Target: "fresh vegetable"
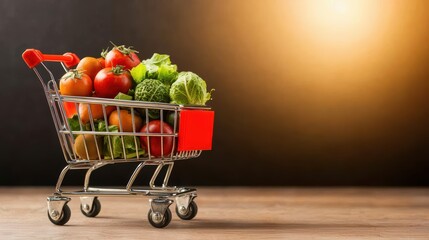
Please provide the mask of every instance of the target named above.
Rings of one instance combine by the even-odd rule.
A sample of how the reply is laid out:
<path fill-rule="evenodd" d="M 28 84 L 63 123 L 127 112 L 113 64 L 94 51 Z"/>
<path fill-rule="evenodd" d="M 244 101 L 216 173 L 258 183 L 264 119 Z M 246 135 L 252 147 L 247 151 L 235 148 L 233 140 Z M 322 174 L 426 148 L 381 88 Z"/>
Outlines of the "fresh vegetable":
<path fill-rule="evenodd" d="M 86 134 L 88 135 L 80 135 L 76 137 L 74 145 L 74 149 L 76 154 L 82 159 L 90 160 L 94 160 L 99 159 L 99 153 L 100 155 L 101 159 L 103 155 L 102 146 L 103 148 L 102 140 L 101 138 L 94 135 Z"/>
<path fill-rule="evenodd" d="M 155 53 L 151 58 L 143 61 L 143 62 L 136 66 L 131 70 L 131 74 L 135 82 L 138 83 L 142 82 L 145 79 L 157 79 L 167 85 L 171 85 L 177 78 L 178 74 L 177 69 L 177 65 L 171 64 L 170 57 L 169 55 Z"/>
<path fill-rule="evenodd" d="M 63 102 L 63 104 L 67 119 L 68 118 L 72 118 L 76 113 L 77 115 L 77 111 L 76 106 L 74 102 Z"/>
<path fill-rule="evenodd" d="M 146 153 L 142 148 L 138 137 L 130 136 L 103 136 L 103 149 L 104 159 L 108 159 L 117 158 L 134 158 L 138 155 L 140 156 Z M 100 121 L 98 127 L 98 131 L 103 131 L 103 132 L 107 131 L 106 126 L 104 121 Z M 109 132 L 118 132 L 118 126 L 109 126 L 108 129 Z M 125 149 L 125 155 L 124 152 L 124 147 Z"/>
<path fill-rule="evenodd" d="M 207 92 L 206 82 L 196 74 L 191 72 L 181 72 L 178 76 L 178 78 L 171 86 L 169 95 L 173 103 L 177 104 L 190 105 L 204 105 L 211 97 L 211 92 Z"/>
<path fill-rule="evenodd" d="M 83 159 L 99 159 L 99 157 L 106 159 L 125 158 L 130 159 L 139 156 L 148 157 L 144 154 L 150 151 L 150 155 L 154 157 L 169 157 L 172 153 L 175 140 L 173 127 L 176 123 L 175 130 L 179 128 L 179 113 L 169 110 L 164 110 L 160 120 L 161 110 L 154 108 L 126 108 L 123 101 L 130 101 L 135 100 L 162 103 L 171 103 L 187 105 L 204 105 L 211 97 L 211 91 L 207 92 L 206 82 L 193 72 L 177 72 L 177 65 L 171 63 L 170 55 L 154 53 L 152 57 L 141 62 L 137 56 L 138 52 L 131 47 L 119 46 L 114 45 L 113 49 L 103 50 L 100 58 L 85 57 L 81 60 L 76 70 L 70 70 L 59 82 L 61 94 L 68 95 L 113 98 L 120 100 L 118 106 L 112 101 L 113 106 L 105 106 L 103 112 L 103 105 L 82 103 L 78 104 L 72 103 L 64 102 L 64 108 L 70 129 L 75 139 L 74 149 L 77 156 Z M 159 134 L 166 134 L 172 136 L 145 136 L 107 135 L 107 132 L 116 133 L 121 132 L 131 132 Z M 81 130 L 95 132 L 91 134 L 79 135 L 75 132 Z M 144 119 L 149 117 L 151 121 L 145 125 Z M 91 116 L 94 121 L 89 121 Z"/>
<path fill-rule="evenodd" d="M 146 77 L 146 71 L 147 73 L 146 65 L 142 63 L 139 64 L 131 69 L 130 73 L 131 73 L 133 79 L 137 84 L 142 82 Z"/>
<path fill-rule="evenodd" d="M 155 157 L 160 157 L 162 156 L 167 157 L 172 152 L 174 136 L 162 137 L 163 146 L 163 150 L 161 150 L 161 137 L 153 137 L 141 136 L 140 138 L 142 147 L 147 150 L 148 153 Z M 173 128 L 168 124 L 159 120 L 153 120 L 143 127 L 140 132 L 145 133 L 161 133 L 161 128 L 163 134 L 173 134 Z M 149 137 L 150 149 L 148 147 L 148 139 Z"/>
<path fill-rule="evenodd" d="M 104 65 L 101 64 L 99 60 L 93 57 L 84 57 L 84 58 L 80 60 L 79 64 L 77 65 L 76 69 L 86 74 L 93 80 L 98 72 L 104 68 Z"/>
<path fill-rule="evenodd" d="M 111 126 L 113 125 L 118 127 L 118 129 L 121 129 L 120 125 L 122 125 L 122 131 L 124 132 L 137 132 L 141 129 L 143 125 L 143 121 L 141 117 L 137 114 L 139 113 L 134 112 L 134 131 L 133 130 L 133 122 L 132 115 L 131 111 L 125 110 L 120 110 L 119 115 L 117 109 L 110 114 L 109 119 L 109 125 Z"/>
<path fill-rule="evenodd" d="M 90 113 L 92 116 L 93 120 L 102 119 L 104 119 L 103 106 L 99 104 L 79 104 L 79 110 L 78 108 L 80 118 L 83 124 L 89 123 L 90 121 Z M 106 106 L 105 110 L 106 112 L 106 116 L 110 116 L 108 115 L 116 108 L 112 106 Z M 88 106 L 90 106 L 91 113 L 89 110 Z"/>
<path fill-rule="evenodd" d="M 68 118 L 68 123 L 71 131 L 79 131 L 81 130 L 80 127 L 78 115 L 74 115 L 72 118 Z M 86 125 L 88 126 L 83 125 L 82 128 L 84 130 L 90 130 L 89 124 Z"/>
<path fill-rule="evenodd" d="M 158 67 L 158 79 L 164 83 L 170 85 L 176 81 L 178 76 L 177 67 L 177 65 L 169 65 L 165 64 Z"/>
<path fill-rule="evenodd" d="M 165 120 L 170 126 L 174 126 L 175 112 L 173 111 L 171 111 L 167 113 L 165 119 Z M 179 116 L 179 115 L 177 112 L 177 120 Z"/>
<path fill-rule="evenodd" d="M 153 79 L 147 79 L 137 85 L 135 91 L 134 99 L 138 101 L 161 102 L 168 103 L 170 100 L 169 95 L 169 91 L 168 86 L 164 85 L 161 81 Z M 154 119 L 160 118 L 159 117 L 159 110 L 151 109 L 149 111 L 149 116 Z"/>
<path fill-rule="evenodd" d="M 101 57 L 99 58 L 97 58 L 97 60 L 102 67 L 103 68 L 107 67 L 105 65 L 105 59 Z"/>
<path fill-rule="evenodd" d="M 124 70 L 122 66 L 117 66 L 112 68 L 105 68 L 98 72 L 94 80 L 95 95 L 98 97 L 110 98 L 114 98 L 116 96 L 121 92 L 125 94 L 131 89 L 132 85 L 132 80 L 130 74 Z"/>
<path fill-rule="evenodd" d="M 117 46 L 112 43 L 114 45 L 113 49 L 108 52 L 105 57 L 105 66 L 108 67 L 114 67 L 118 65 L 124 66 L 124 69 L 129 70 L 136 66 L 140 63 L 140 60 L 136 54 L 139 51 L 134 50 L 132 46 L 128 47 L 124 45 Z"/>
<path fill-rule="evenodd" d="M 115 99 L 126 100 L 131 100 L 134 98 L 130 95 L 126 94 L 124 94 L 120 92 L 115 98 Z"/>
<path fill-rule="evenodd" d="M 91 96 L 92 94 L 93 87 L 92 86 L 92 81 L 90 77 L 86 74 L 81 71 L 73 69 L 68 72 L 64 75 L 62 77 L 59 82 L 59 86 L 61 94 L 63 95 L 82 96 Z"/>

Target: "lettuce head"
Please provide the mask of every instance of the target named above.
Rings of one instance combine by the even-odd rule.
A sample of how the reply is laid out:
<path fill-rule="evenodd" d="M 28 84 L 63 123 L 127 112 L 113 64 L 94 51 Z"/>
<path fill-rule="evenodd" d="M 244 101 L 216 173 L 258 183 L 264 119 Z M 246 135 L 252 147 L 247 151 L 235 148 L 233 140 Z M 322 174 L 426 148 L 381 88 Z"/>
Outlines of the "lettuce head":
<path fill-rule="evenodd" d="M 206 102 L 211 99 L 211 91 L 207 92 L 206 82 L 196 74 L 191 72 L 180 72 L 177 79 L 171 86 L 170 89 L 170 96 L 172 103 L 186 105 L 205 105 Z"/>

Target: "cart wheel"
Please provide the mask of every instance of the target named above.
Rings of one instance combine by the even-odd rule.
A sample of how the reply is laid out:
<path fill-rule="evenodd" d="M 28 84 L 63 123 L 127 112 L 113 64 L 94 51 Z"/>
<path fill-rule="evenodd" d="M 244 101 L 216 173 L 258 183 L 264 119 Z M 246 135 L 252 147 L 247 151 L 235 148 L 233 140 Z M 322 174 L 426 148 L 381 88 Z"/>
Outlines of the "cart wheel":
<path fill-rule="evenodd" d="M 47 214 L 49 219 L 53 224 L 58 225 L 63 225 L 67 223 L 70 219 L 71 215 L 71 211 L 68 205 L 66 203 L 63 207 L 60 218 L 56 219 L 56 220 L 51 217 L 51 215 L 48 210 Z"/>
<path fill-rule="evenodd" d="M 163 228 L 167 226 L 170 222 L 172 218 L 172 214 L 169 208 L 167 208 L 162 218 L 157 214 L 159 213 L 154 213 L 151 208 L 148 213 L 148 219 L 150 223 L 153 227 L 159 228 Z"/>
<path fill-rule="evenodd" d="M 187 210 L 186 213 L 181 213 L 183 212 L 178 209 L 177 205 L 176 207 L 176 212 L 177 216 L 183 220 L 190 220 L 194 218 L 197 214 L 198 210 L 197 204 L 193 201 L 191 201 Z"/>
<path fill-rule="evenodd" d="M 95 197 L 93 201 L 92 208 L 90 212 L 85 212 L 83 208 L 83 206 L 81 203 L 80 207 L 82 214 L 86 216 L 87 217 L 95 217 L 100 213 L 101 209 L 101 204 L 97 197 Z"/>

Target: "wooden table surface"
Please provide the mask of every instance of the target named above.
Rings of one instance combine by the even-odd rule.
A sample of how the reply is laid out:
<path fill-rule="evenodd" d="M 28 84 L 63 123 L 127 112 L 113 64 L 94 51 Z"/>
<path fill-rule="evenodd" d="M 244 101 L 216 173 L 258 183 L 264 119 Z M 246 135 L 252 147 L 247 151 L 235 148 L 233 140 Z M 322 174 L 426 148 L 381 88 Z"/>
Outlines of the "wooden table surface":
<path fill-rule="evenodd" d="M 101 197 L 102 210 L 97 218 L 85 218 L 80 212 L 78 198 L 73 198 L 69 205 L 72 211 L 71 219 L 66 226 L 56 226 L 50 223 L 46 214 L 46 197 L 51 193 L 52 188 L 29 187 L 25 188 L 2 188 L 0 190 L 0 239 L 106 239 L 187 239 L 342 239 L 429 239 L 429 189 L 340 188 L 200 188 L 196 201 L 200 209 L 196 219 L 189 221 L 181 221 L 175 214 L 169 226 L 164 229 L 155 229 L 147 222 L 147 214 L 149 207 L 147 197 Z"/>

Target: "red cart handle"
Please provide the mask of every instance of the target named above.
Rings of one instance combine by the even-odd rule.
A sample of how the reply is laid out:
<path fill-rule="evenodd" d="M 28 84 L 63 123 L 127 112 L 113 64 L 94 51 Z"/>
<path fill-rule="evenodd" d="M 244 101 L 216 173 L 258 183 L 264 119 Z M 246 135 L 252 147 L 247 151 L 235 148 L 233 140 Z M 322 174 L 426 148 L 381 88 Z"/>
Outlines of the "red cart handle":
<path fill-rule="evenodd" d="M 43 54 L 39 50 L 33 49 L 28 49 L 23 52 L 22 57 L 28 66 L 29 68 L 33 68 L 37 66 L 39 64 L 44 61 L 49 61 L 62 62 L 69 68 L 73 66 L 78 64 L 80 60 L 75 53 L 66 53 L 62 55 L 57 55 Z"/>

